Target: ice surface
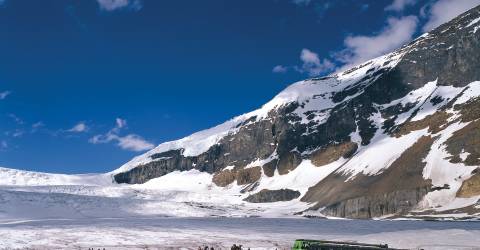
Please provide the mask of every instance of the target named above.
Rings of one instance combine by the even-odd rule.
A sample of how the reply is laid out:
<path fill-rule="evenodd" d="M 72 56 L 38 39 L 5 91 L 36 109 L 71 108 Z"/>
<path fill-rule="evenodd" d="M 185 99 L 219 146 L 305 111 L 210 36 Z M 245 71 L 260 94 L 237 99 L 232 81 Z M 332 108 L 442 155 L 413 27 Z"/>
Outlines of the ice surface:
<path fill-rule="evenodd" d="M 0 185 L 69 185 L 106 185 L 111 184 L 113 180 L 110 174 L 80 174 L 74 175 L 60 174 L 40 173 L 42 172 L 25 171 L 7 168 L 0 167 Z"/>
<path fill-rule="evenodd" d="M 415 249 L 477 249 L 480 244 L 480 224 L 465 222 L 390 221 L 327 220 L 319 219 L 279 219 L 257 218 L 184 218 L 135 217 L 137 218 L 115 218 L 55 220 L 19 221 L 0 224 L 0 248 L 32 248 L 39 249 L 78 248 L 135 249 L 181 249 L 196 249 L 200 246 L 206 245 L 224 249 L 228 248 L 233 244 L 239 244 L 252 249 L 290 249 L 294 240 L 299 238 L 352 241 L 368 243 L 382 243 L 387 244 L 391 247 Z"/>

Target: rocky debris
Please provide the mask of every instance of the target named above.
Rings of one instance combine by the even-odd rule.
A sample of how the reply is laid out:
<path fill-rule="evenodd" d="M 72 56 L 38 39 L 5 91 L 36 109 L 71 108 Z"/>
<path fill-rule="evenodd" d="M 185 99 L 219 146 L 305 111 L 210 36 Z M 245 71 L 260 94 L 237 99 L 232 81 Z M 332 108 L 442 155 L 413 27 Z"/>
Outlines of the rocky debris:
<path fill-rule="evenodd" d="M 236 180 L 238 185 L 242 185 L 254 183 L 260 179 L 261 175 L 261 167 L 257 167 L 245 168 L 244 169 L 240 168 L 235 168 L 231 170 L 229 169 L 220 171 L 215 174 L 212 178 L 213 183 L 220 187 L 224 187 L 229 185 Z"/>
<path fill-rule="evenodd" d="M 463 182 L 460 188 L 457 192 L 457 197 L 464 198 L 469 198 L 471 197 L 480 195 L 480 168 L 476 168 L 472 173 L 472 176 L 468 179 Z"/>
<path fill-rule="evenodd" d="M 438 111 L 431 115 L 429 115 L 424 118 L 420 120 L 414 121 L 409 121 L 404 123 L 397 127 L 393 134 L 397 138 L 410 133 L 410 132 L 428 128 L 430 132 L 435 134 L 442 130 L 445 126 L 449 124 L 448 120 L 451 116 L 451 114 L 444 111 Z"/>
<path fill-rule="evenodd" d="M 275 172 L 278 161 L 279 160 L 275 159 L 263 165 L 262 168 L 264 172 L 264 174 L 268 177 L 273 177 Z"/>
<path fill-rule="evenodd" d="M 229 185 L 235 181 L 236 177 L 236 172 L 232 170 L 223 170 L 219 172 L 218 172 L 214 175 L 212 179 L 213 183 L 217 185 L 217 186 L 224 187 Z"/>
<path fill-rule="evenodd" d="M 249 195 L 248 197 L 243 200 L 248 202 L 255 203 L 265 203 L 283 201 L 289 201 L 295 199 L 299 197 L 301 193 L 299 191 L 288 189 L 273 190 L 263 189 L 257 193 Z"/>
<path fill-rule="evenodd" d="M 463 104 L 458 105 L 454 106 L 455 110 L 460 110 L 461 118 L 459 119 L 463 122 L 467 122 L 475 120 L 479 118 L 480 118 L 480 98 L 476 98 L 467 102 Z"/>
<path fill-rule="evenodd" d="M 375 194 L 344 200 L 329 206 L 322 210 L 322 214 L 328 216 L 348 218 L 366 219 L 370 218 L 397 215 L 404 215 L 414 208 L 429 191 L 428 187 L 422 187 L 424 188 L 406 189 L 380 194 Z"/>
<path fill-rule="evenodd" d="M 323 149 L 319 149 L 312 154 L 310 159 L 315 166 L 322 166 L 336 161 L 342 157 L 345 158 L 349 158 L 354 155 L 358 147 L 356 143 L 350 142 L 346 142 L 341 144 L 329 146 Z"/>
<path fill-rule="evenodd" d="M 371 176 L 359 174 L 352 180 L 348 180 L 348 176 L 341 173 L 333 173 L 308 190 L 301 200 L 305 202 L 317 202 L 313 209 L 325 208 L 322 212 L 332 216 L 352 218 L 364 218 L 377 217 L 404 212 L 416 206 L 423 197 L 431 188 L 431 181 L 423 179 L 423 169 L 426 163 L 422 161 L 427 155 L 435 139 L 428 136 L 423 136 L 413 145 L 409 148 L 384 171 L 380 174 Z"/>
<path fill-rule="evenodd" d="M 261 176 L 261 168 L 259 167 L 254 167 L 250 168 L 242 169 L 238 171 L 236 176 L 237 184 L 240 185 L 250 184 L 255 182 L 259 180 Z"/>
<path fill-rule="evenodd" d="M 290 152 L 282 156 L 278 162 L 277 167 L 277 168 L 280 175 L 288 174 L 289 172 L 293 170 L 300 164 L 302 160 L 301 155 L 297 152 Z"/>
<path fill-rule="evenodd" d="M 444 143 L 447 145 L 446 149 L 452 156 L 450 158 L 450 162 L 455 163 L 461 162 L 467 165 L 472 166 L 480 166 L 480 120 L 477 120 L 470 123 L 463 128 L 454 132 L 453 135 Z M 462 154 L 466 154 L 466 156 L 461 156 Z"/>

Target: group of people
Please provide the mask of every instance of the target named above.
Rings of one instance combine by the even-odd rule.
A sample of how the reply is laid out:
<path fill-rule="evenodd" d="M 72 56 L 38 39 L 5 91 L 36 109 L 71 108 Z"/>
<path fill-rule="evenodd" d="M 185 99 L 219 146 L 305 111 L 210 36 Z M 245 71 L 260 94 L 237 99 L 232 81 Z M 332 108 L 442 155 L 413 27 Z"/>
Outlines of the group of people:
<path fill-rule="evenodd" d="M 231 250 L 242 250 L 242 245 L 239 245 L 233 244 L 231 248 Z M 210 247 L 206 246 L 205 247 L 201 248 L 203 247 L 198 247 L 198 250 L 214 250 L 214 248 L 212 247 L 208 248 Z M 250 250 L 250 248 L 247 249 Z"/>
<path fill-rule="evenodd" d="M 210 247 L 206 246 L 205 247 L 201 248 L 203 247 L 198 247 L 198 250 L 214 250 L 214 248 L 212 247 L 208 248 Z"/>

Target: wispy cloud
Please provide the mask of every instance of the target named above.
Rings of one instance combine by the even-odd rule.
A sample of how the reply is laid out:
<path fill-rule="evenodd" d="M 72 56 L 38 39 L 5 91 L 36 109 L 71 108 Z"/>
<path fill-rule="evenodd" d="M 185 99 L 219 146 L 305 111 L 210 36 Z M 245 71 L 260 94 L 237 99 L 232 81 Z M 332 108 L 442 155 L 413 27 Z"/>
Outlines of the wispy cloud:
<path fill-rule="evenodd" d="M 45 126 L 45 125 L 42 121 L 38 121 L 38 122 L 32 124 L 31 127 L 31 133 L 35 133 L 36 132 L 41 128 Z"/>
<path fill-rule="evenodd" d="M 288 71 L 288 67 L 281 65 L 276 65 L 272 70 L 272 72 L 277 73 L 286 73 Z"/>
<path fill-rule="evenodd" d="M 480 4 L 480 0 L 440 0 L 431 4 L 425 5 L 422 9 L 422 13 L 428 20 L 425 24 L 422 29 L 425 33 L 429 31 L 452 19 L 462 13 Z"/>
<path fill-rule="evenodd" d="M 19 125 L 23 125 L 24 123 L 24 121 L 20 118 L 14 114 L 13 113 L 9 113 L 11 114 L 8 114 L 8 118 L 9 116 L 13 121 Z"/>
<path fill-rule="evenodd" d="M 115 127 L 113 128 L 105 134 L 96 135 L 89 139 L 89 142 L 93 144 L 100 144 L 105 143 L 116 142 L 117 146 L 125 150 L 136 151 L 143 151 L 151 149 L 155 146 L 154 145 L 140 136 L 135 134 L 130 134 L 123 136 L 120 135 L 121 130 L 126 127 L 127 123 L 125 119 L 117 118 Z"/>
<path fill-rule="evenodd" d="M 137 11 L 141 9 L 142 8 L 142 4 L 140 0 L 97 0 L 98 3 L 101 9 L 105 11 L 113 11 L 123 9 L 127 9 Z"/>
<path fill-rule="evenodd" d="M 314 5 L 314 9 L 318 16 L 319 18 L 324 17 L 327 12 L 328 11 L 333 7 L 335 2 L 331 1 L 327 0 L 329 1 L 325 1 L 319 2 Z"/>
<path fill-rule="evenodd" d="M 68 132 L 77 133 L 87 132 L 89 128 L 86 124 L 86 123 L 82 121 L 83 122 L 80 122 L 75 125 L 71 128 L 67 130 Z"/>
<path fill-rule="evenodd" d="M 126 127 L 127 125 L 127 121 L 125 119 L 117 118 L 116 119 L 116 127 L 114 128 L 119 129 Z"/>
<path fill-rule="evenodd" d="M 311 0 L 292 0 L 292 4 L 293 3 L 297 5 L 307 5 L 311 3 Z"/>
<path fill-rule="evenodd" d="M 34 129 L 39 128 L 45 126 L 45 124 L 41 121 L 39 121 L 37 122 L 33 124 L 32 123 L 32 128 L 36 128 Z"/>
<path fill-rule="evenodd" d="M 335 68 L 335 64 L 331 61 L 329 59 L 325 59 L 321 60 L 320 59 L 317 53 L 311 51 L 311 50 L 305 48 L 301 51 L 300 55 L 300 59 L 303 63 L 301 67 L 296 66 L 295 69 L 299 72 L 304 73 L 308 73 L 308 75 L 312 76 L 316 76 L 323 73 L 333 70 Z"/>
<path fill-rule="evenodd" d="M 7 141 L 3 140 L 0 142 L 0 151 L 3 151 L 7 149 L 8 148 L 8 144 Z"/>
<path fill-rule="evenodd" d="M 26 132 L 22 129 L 15 129 L 11 131 L 5 131 L 4 134 L 6 136 L 13 137 L 15 138 L 23 136 L 25 133 Z"/>
<path fill-rule="evenodd" d="M 343 63 L 345 65 L 341 68 L 347 68 L 373 58 L 392 51 L 411 40 L 416 31 L 418 20 L 416 16 L 404 16 L 406 17 L 396 18 L 392 17 L 387 20 L 387 24 L 379 33 L 369 36 L 360 35 L 356 36 L 347 36 L 344 41 L 345 49 L 337 53 L 334 53 L 335 59 Z"/>
<path fill-rule="evenodd" d="M 16 129 L 12 134 L 13 137 L 20 137 L 24 135 L 25 131 L 24 131 L 20 129 Z"/>
<path fill-rule="evenodd" d="M 308 49 L 304 48 L 300 54 L 300 59 L 303 65 L 298 66 L 298 65 L 287 67 L 289 66 L 278 65 L 273 68 L 271 72 L 278 73 L 285 73 L 291 68 L 298 72 L 307 74 L 310 76 L 317 76 L 323 73 L 331 71 L 335 69 L 335 65 L 330 59 L 325 59 L 321 60 L 318 55 L 318 54 Z"/>
<path fill-rule="evenodd" d="M 407 8 L 409 6 L 415 5 L 417 1 L 418 0 L 393 0 L 393 2 L 389 5 L 385 7 L 385 10 L 388 11 L 393 11 L 400 12 Z"/>
<path fill-rule="evenodd" d="M 134 151 L 142 151 L 151 149 L 155 146 L 153 144 L 147 141 L 141 137 L 137 135 L 133 134 L 130 134 L 123 137 L 121 137 L 115 138 L 118 140 L 118 144 L 122 149 Z"/>
<path fill-rule="evenodd" d="M 4 92 L 0 92 L 0 100 L 4 100 L 5 98 L 11 94 L 11 91 L 2 91 Z"/>
<path fill-rule="evenodd" d="M 344 40 L 344 48 L 339 51 L 332 52 L 325 58 L 321 59 L 318 54 L 306 48 L 302 49 L 300 54 L 301 66 L 293 66 L 292 68 L 301 73 L 305 73 L 311 76 L 316 76 L 334 71 L 348 68 L 386 53 L 390 52 L 411 40 L 416 31 L 418 23 L 418 18 L 414 16 L 405 16 L 398 18 L 392 17 L 388 18 L 385 26 L 380 31 L 370 35 L 349 35 Z M 278 64 L 272 71 L 276 73 L 284 72 L 289 68 Z"/>

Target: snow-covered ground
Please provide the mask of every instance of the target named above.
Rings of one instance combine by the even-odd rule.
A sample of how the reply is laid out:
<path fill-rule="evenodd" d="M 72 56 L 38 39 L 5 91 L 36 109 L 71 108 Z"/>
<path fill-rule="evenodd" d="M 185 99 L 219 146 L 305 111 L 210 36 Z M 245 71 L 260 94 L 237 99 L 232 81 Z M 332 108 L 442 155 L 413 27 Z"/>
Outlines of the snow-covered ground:
<path fill-rule="evenodd" d="M 89 247 L 112 249 L 178 249 L 182 248 L 193 249 L 206 245 L 224 249 L 228 248 L 233 244 L 239 244 L 252 249 L 290 249 L 294 240 L 300 238 L 336 240 L 343 240 L 372 243 L 385 243 L 392 247 L 415 249 L 480 249 L 480 224 L 471 222 L 437 222 L 415 221 L 369 221 L 347 220 L 304 219 L 232 218 L 173 218 L 151 217 L 128 217 L 124 218 L 107 218 L 85 219 L 16 221 L 8 223 L 0 223 L 0 248 L 69 249 L 85 249 Z"/>
<path fill-rule="evenodd" d="M 26 248 L 41 249 L 84 249 L 90 247 L 112 249 L 158 249 L 187 247 L 193 249 L 203 245 L 226 248 L 235 243 L 256 249 L 289 249 L 295 238 L 339 240 L 348 240 L 371 243 L 386 243 L 393 247 L 435 249 L 479 249 L 480 243 L 480 222 L 376 221 L 308 219 L 296 217 L 292 213 L 306 209 L 308 204 L 296 201 L 255 204 L 242 201 L 246 194 L 239 194 L 240 186 L 221 188 L 211 184 L 211 175 L 197 171 L 175 172 L 140 185 L 123 185 L 113 184 L 109 175 L 92 175 L 76 176 L 39 173 L 7 169 L 0 169 L 3 180 L 0 186 L 0 249 L 22 249 Z M 300 167 L 283 177 L 280 182 L 271 183 L 267 181 L 261 185 L 291 185 L 305 173 L 322 177 L 325 173 L 310 171 L 308 161 Z"/>
<path fill-rule="evenodd" d="M 261 204 L 244 203 L 235 188 L 225 189 L 211 185 L 209 174 L 193 171 L 172 173 L 164 177 L 155 179 L 142 185 L 129 185 L 105 184 L 107 181 L 98 176 L 84 184 L 58 185 L 0 185 L 0 249 L 85 249 L 90 247 L 112 249 L 178 249 L 182 247 L 193 249 L 206 245 L 224 249 L 234 244 L 241 244 L 252 249 L 289 249 L 296 238 L 303 238 L 337 240 L 346 240 L 371 243 L 386 243 L 393 247 L 416 249 L 479 249 L 480 243 L 480 222 L 377 221 L 309 219 L 293 216 L 291 211 L 301 211 L 307 207 L 298 201 Z M 272 217 L 276 218 L 262 218 L 257 216 Z M 22 176 L 29 174 L 21 172 Z"/>

